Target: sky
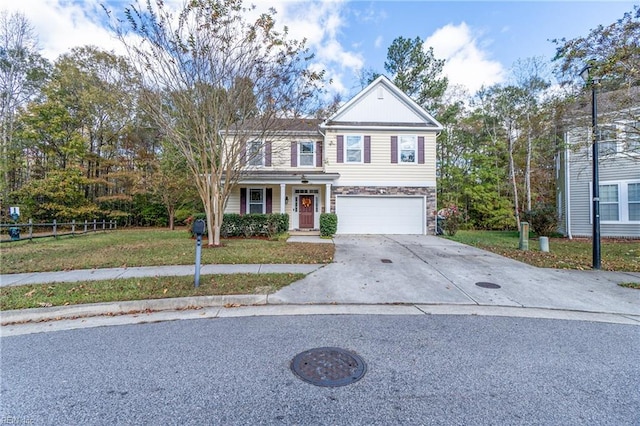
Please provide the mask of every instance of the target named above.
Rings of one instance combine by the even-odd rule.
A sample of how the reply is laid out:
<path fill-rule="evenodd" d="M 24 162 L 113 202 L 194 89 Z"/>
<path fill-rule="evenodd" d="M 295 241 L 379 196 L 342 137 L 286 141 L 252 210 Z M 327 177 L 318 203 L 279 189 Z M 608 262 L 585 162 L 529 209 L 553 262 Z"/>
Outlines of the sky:
<path fill-rule="evenodd" d="M 388 46 L 399 36 L 413 39 L 418 36 L 425 41 L 425 47 L 433 47 L 436 58 L 446 60 L 444 71 L 451 85 L 460 86 L 472 94 L 483 86 L 509 82 L 512 67 L 516 61 L 536 57 L 552 60 L 555 50 L 552 39 L 585 36 L 598 25 L 609 25 L 633 9 L 633 1 L 393 1 L 326 1 L 252 0 L 259 9 L 276 8 L 276 25 L 288 26 L 290 35 L 296 39 L 306 38 L 308 45 L 316 54 L 315 65 L 325 70 L 332 81 L 329 91 L 347 100 L 361 89 L 359 77 L 364 69 L 383 73 Z M 121 13 L 133 0 L 0 0 L 0 10 L 22 11 L 33 26 L 38 37 L 41 54 L 53 61 L 73 47 L 90 44 L 122 54 L 122 48 L 105 27 L 106 18 L 101 3 L 115 13 Z M 164 0 L 167 5 L 181 6 L 183 0 Z"/>

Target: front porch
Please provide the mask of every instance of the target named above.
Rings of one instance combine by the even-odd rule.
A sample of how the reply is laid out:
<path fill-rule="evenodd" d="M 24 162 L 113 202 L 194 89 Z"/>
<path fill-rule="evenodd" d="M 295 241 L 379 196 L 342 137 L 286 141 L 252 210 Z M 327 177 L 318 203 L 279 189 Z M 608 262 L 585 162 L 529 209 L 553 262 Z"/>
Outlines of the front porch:
<path fill-rule="evenodd" d="M 238 184 L 236 189 L 229 199 L 227 205 L 226 213 L 237 213 L 241 214 L 258 213 L 266 214 L 271 213 L 283 213 L 289 215 L 289 232 L 299 232 L 303 235 L 319 235 L 320 221 L 320 214 L 331 211 L 331 198 L 332 184 L 340 175 L 314 172 L 309 173 L 254 173 L 242 179 Z"/>

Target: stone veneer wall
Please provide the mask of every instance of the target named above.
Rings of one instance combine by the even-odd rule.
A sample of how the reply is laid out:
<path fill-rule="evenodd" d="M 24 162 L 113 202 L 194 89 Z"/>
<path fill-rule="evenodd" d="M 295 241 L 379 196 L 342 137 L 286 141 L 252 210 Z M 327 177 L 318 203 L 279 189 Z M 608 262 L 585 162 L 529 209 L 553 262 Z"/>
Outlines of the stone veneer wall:
<path fill-rule="evenodd" d="M 384 186 L 332 186 L 330 211 L 335 213 L 336 195 L 375 195 L 382 196 L 405 195 L 410 196 L 421 195 L 426 196 L 427 235 L 435 235 L 435 230 L 436 222 L 435 220 L 437 208 L 436 201 L 436 187 L 424 187 L 394 186 L 390 187 Z"/>

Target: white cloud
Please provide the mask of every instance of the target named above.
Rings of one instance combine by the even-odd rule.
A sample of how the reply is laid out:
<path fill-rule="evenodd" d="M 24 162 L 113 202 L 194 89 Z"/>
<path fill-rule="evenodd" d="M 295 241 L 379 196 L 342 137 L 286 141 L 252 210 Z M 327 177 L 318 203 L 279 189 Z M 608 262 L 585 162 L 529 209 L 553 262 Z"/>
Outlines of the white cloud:
<path fill-rule="evenodd" d="M 328 78 L 334 81 L 329 91 L 347 94 L 348 90 L 342 80 L 349 75 L 356 75 L 364 65 L 364 59 L 359 52 L 345 48 L 339 41 L 342 29 L 347 25 L 344 18 L 347 4 L 345 1 L 321 0 L 298 2 L 283 0 L 253 0 L 257 10 L 247 15 L 247 19 L 254 19 L 261 13 L 273 7 L 277 12 L 275 18 L 277 27 L 287 26 L 291 38 L 299 40 L 306 39 L 308 47 L 316 53 L 315 67 L 322 66 Z M 95 0 L 70 1 L 66 0 L 22 0 L 5 3 L 2 8 L 10 12 L 21 11 L 33 26 L 38 36 L 41 53 L 52 61 L 75 47 L 87 45 L 94 45 L 106 50 L 112 50 L 119 54 L 125 54 L 123 46 L 109 31 L 105 26 L 108 17 L 100 5 L 104 3 L 117 15 L 121 16 L 125 7 L 134 2 Z M 184 0 L 168 0 L 164 4 L 177 11 Z"/>
<path fill-rule="evenodd" d="M 382 36 L 378 36 L 375 40 L 374 42 L 374 46 L 375 48 L 379 48 L 382 47 L 383 40 L 384 40 Z"/>
<path fill-rule="evenodd" d="M 314 1 L 294 2 L 285 1 L 277 2 L 268 1 L 268 5 L 275 8 L 278 12 L 276 19 L 277 25 L 286 25 L 292 38 L 300 40 L 307 39 L 307 44 L 316 54 L 316 66 L 321 66 L 326 72 L 326 77 L 334 82 L 328 90 L 344 95 L 349 92 L 343 81 L 345 74 L 355 75 L 364 67 L 364 59 L 359 52 L 346 49 L 339 41 L 342 29 L 346 24 L 344 18 L 346 3 L 341 1 L 321 0 Z"/>
<path fill-rule="evenodd" d="M 459 25 L 449 24 L 437 30 L 425 40 L 425 48 L 433 47 L 435 57 L 446 60 L 443 72 L 449 79 L 450 85 L 461 85 L 467 88 L 470 93 L 474 93 L 484 85 L 488 86 L 504 81 L 506 72 L 502 64 L 489 58 L 488 53 L 479 47 L 479 41 L 466 23 L 463 22 Z"/>
<path fill-rule="evenodd" d="M 53 62 L 61 54 L 69 52 L 73 47 L 88 45 L 95 45 L 106 50 L 113 50 L 119 53 L 125 52 L 120 42 L 115 39 L 103 25 L 106 15 L 100 6 L 100 2 L 94 0 L 75 3 L 61 0 L 22 0 L 18 2 L 7 2 L 4 7 L 9 13 L 22 12 L 33 26 L 38 37 L 41 54 Z"/>

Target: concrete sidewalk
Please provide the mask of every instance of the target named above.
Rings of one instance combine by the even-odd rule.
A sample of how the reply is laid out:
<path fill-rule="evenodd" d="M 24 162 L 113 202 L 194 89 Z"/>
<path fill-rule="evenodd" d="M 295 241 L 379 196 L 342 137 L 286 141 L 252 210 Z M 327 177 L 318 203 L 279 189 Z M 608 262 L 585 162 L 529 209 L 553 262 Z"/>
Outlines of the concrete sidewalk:
<path fill-rule="evenodd" d="M 195 275 L 195 265 L 174 265 L 168 266 L 134 267 L 77 270 L 12 274 L 6 274 L 0 275 L 0 287 L 61 282 L 93 281 L 139 277 L 168 276 L 182 276 Z M 217 265 L 201 265 L 201 275 L 210 274 L 257 273 L 299 273 L 308 274 L 324 266 L 319 264 L 222 264 Z"/>
<path fill-rule="evenodd" d="M 218 296 L 152 300 L 8 311 L 0 313 L 2 324 L 53 319 L 100 316 L 137 312 L 163 311 L 172 319 L 193 315 L 184 309 L 202 308 L 215 310 L 198 313 L 209 316 L 232 315 L 266 315 L 318 313 L 335 313 L 360 309 L 369 313 L 377 310 L 381 313 L 419 313 L 480 314 L 575 319 L 640 324 L 640 291 L 618 286 L 622 282 L 640 282 L 640 273 L 562 270 L 538 268 L 482 250 L 437 237 L 396 235 L 392 236 L 340 236 L 335 239 L 336 251 L 334 264 L 325 265 L 202 265 L 201 274 L 242 272 L 246 273 L 297 272 L 308 274 L 305 278 L 272 294 L 258 295 Z M 167 275 L 192 275 L 195 268 L 191 265 L 137 268 L 122 268 L 31 274 L 1 275 L 2 286 L 36 283 Z M 485 288 L 478 285 L 484 283 L 494 284 L 500 288 Z M 148 320 L 162 320 L 163 316 L 151 315 Z"/>

